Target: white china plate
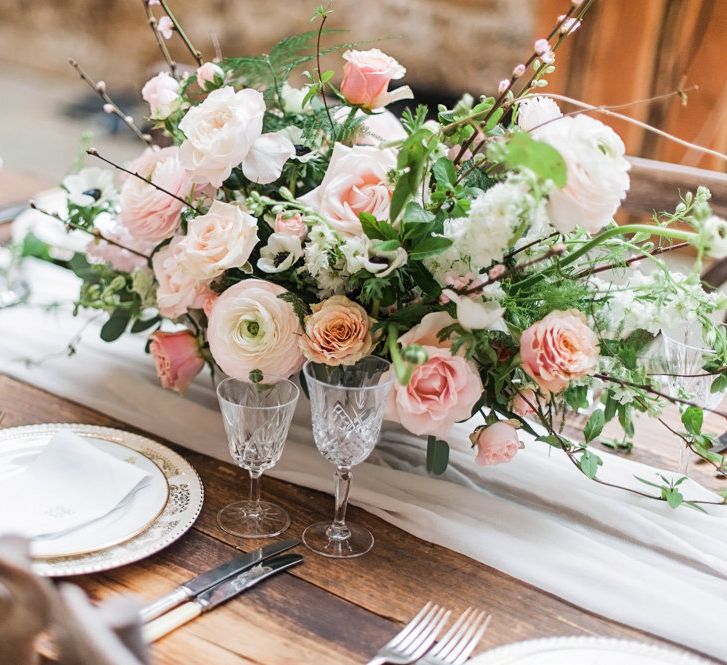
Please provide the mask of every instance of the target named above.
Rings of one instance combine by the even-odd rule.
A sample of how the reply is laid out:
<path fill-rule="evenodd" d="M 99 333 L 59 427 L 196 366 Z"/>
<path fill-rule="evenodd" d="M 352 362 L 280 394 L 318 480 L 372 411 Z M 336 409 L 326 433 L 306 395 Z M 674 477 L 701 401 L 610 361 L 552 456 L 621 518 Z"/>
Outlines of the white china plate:
<path fill-rule="evenodd" d="M 472 665 L 670 665 L 708 665 L 710 662 L 684 651 L 674 650 L 658 645 L 645 642 L 595 637 L 560 637 L 525 641 L 493 649 L 476 657 L 468 662 Z"/>
<path fill-rule="evenodd" d="M 177 453 L 151 439 L 117 429 L 87 425 L 65 424 L 50 424 L 19 427 L 0 430 L 0 478 L 18 471 L 33 459 L 59 429 L 70 429 L 105 451 L 150 473 L 152 482 L 139 490 L 111 514 L 70 534 L 54 539 L 37 539 L 31 546 L 34 572 L 45 576 L 65 576 L 90 573 L 117 567 L 146 557 L 157 552 L 173 542 L 191 527 L 201 510 L 203 499 L 203 487 L 195 470 Z"/>

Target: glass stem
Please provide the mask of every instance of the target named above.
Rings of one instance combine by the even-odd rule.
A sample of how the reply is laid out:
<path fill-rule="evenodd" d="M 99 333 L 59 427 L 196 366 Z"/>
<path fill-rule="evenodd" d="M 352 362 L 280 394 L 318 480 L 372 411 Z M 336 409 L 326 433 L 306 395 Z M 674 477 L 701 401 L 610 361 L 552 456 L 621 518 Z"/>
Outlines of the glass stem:
<path fill-rule="evenodd" d="M 261 480 L 262 472 L 254 472 L 250 470 L 249 473 L 250 478 L 249 499 L 252 505 L 248 513 L 250 517 L 255 517 L 261 514 L 260 500 L 261 484 Z"/>
<path fill-rule="evenodd" d="M 352 475 L 350 469 L 344 468 L 337 468 L 335 475 L 335 512 L 334 519 L 329 529 L 329 537 L 339 540 L 343 540 L 350 537 L 350 532 L 345 523 L 345 519 L 349 495 L 351 479 Z"/>
<path fill-rule="evenodd" d="M 687 446 L 683 445 L 680 450 L 679 467 L 679 472 L 686 476 L 688 475 L 688 470 L 691 453 L 691 449 Z"/>

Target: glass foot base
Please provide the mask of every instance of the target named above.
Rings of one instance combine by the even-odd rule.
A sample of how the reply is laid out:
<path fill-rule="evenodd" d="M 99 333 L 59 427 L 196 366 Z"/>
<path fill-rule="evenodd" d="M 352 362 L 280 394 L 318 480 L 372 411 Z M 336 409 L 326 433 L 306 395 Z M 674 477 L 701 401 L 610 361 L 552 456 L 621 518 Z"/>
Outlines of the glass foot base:
<path fill-rule="evenodd" d="M 23 281 L 17 281 L 0 287 L 0 308 L 11 307 L 25 302 L 28 298 L 30 291 L 28 284 Z"/>
<path fill-rule="evenodd" d="M 308 526 L 302 534 L 302 541 L 308 549 L 320 555 L 332 558 L 352 558 L 360 556 L 371 550 L 374 542 L 374 537 L 366 528 L 350 523 L 346 524 L 349 534 L 347 538 L 336 537 L 329 522 L 321 522 Z"/>
<path fill-rule="evenodd" d="M 230 504 L 217 513 L 217 522 L 222 530 L 232 535 L 247 538 L 259 538 L 276 536 L 284 532 L 290 525 L 290 518 L 286 511 L 277 505 L 263 501 L 257 503 L 249 501 L 241 501 Z"/>

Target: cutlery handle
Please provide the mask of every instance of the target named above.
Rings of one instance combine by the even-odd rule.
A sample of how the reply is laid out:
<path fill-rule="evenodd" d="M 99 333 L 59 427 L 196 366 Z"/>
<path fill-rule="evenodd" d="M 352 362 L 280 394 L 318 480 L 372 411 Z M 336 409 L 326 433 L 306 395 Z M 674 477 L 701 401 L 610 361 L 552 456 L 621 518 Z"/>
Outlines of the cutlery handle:
<path fill-rule="evenodd" d="M 197 602 L 189 602 L 181 605 L 142 627 L 142 635 L 147 643 L 152 643 L 190 621 L 199 616 L 202 612 L 202 608 Z"/>
<path fill-rule="evenodd" d="M 145 606 L 141 609 L 139 613 L 142 623 L 146 623 L 164 614 L 170 610 L 180 605 L 190 598 L 190 594 L 185 587 L 179 587 L 168 594 Z"/>

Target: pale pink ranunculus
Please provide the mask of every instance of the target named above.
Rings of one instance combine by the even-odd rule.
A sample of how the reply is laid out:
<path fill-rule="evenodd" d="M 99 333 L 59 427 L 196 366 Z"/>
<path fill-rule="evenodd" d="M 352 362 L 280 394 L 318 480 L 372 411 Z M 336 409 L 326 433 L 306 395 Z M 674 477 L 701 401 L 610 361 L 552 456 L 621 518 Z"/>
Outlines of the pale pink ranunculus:
<path fill-rule="evenodd" d="M 225 74 L 224 70 L 217 64 L 213 62 L 205 62 L 197 69 L 196 76 L 196 80 L 199 87 L 204 90 L 221 85 L 224 82 Z"/>
<path fill-rule="evenodd" d="M 198 341 L 196 337 L 188 331 L 170 332 L 157 331 L 151 335 L 149 349 L 155 363 L 157 373 L 163 388 L 177 391 L 181 393 L 185 392 L 195 377 L 203 369 L 204 361 L 201 355 Z"/>
<path fill-rule="evenodd" d="M 207 335 L 212 357 L 225 373 L 240 380 L 248 380 L 250 372 L 257 369 L 265 375 L 289 376 L 301 369 L 304 359 L 297 342 L 302 333 L 299 321 L 291 304 L 278 297 L 287 291 L 281 286 L 259 279 L 246 279 L 225 290 L 211 307 Z"/>
<path fill-rule="evenodd" d="M 472 409 L 480 397 L 483 389 L 480 378 L 473 366 L 461 356 L 452 356 L 449 349 L 423 345 L 429 359 L 415 368 L 407 386 L 394 382 L 393 390 L 387 409 L 387 418 L 397 421 L 414 434 L 446 437 L 454 424 L 471 416 Z"/>
<path fill-rule="evenodd" d="M 184 204 L 177 199 L 134 176 L 127 176 L 121 190 L 121 213 L 120 218 L 123 225 L 133 237 L 141 240 L 157 242 L 173 236 L 179 225 Z M 148 149 L 130 165 L 130 169 L 167 191 L 183 199 L 190 194 L 192 187 L 191 181 L 179 159 L 179 149 L 174 146 L 161 149 Z"/>
<path fill-rule="evenodd" d="M 365 309 L 358 304 L 341 295 L 335 295 L 319 303 L 312 305 L 312 313 L 305 318 L 304 327 L 305 334 L 300 337 L 300 348 L 306 358 L 327 365 L 352 365 L 371 352 L 373 344 L 371 329 L 371 321 Z"/>
<path fill-rule="evenodd" d="M 197 279 L 183 269 L 184 250 L 180 245 L 183 237 L 177 236 L 168 244 L 155 253 L 152 259 L 152 267 L 158 284 L 156 297 L 159 310 L 162 316 L 172 319 L 176 319 L 186 313 L 188 309 L 202 308 L 206 298 L 209 294 L 209 288 L 206 282 Z"/>
<path fill-rule="evenodd" d="M 179 108 L 181 103 L 180 88 L 179 82 L 173 77 L 165 72 L 161 72 L 146 82 L 142 89 L 142 97 L 149 105 L 152 119 L 159 120 L 163 120 L 167 118 Z"/>
<path fill-rule="evenodd" d="M 427 314 L 422 319 L 419 324 L 415 325 L 408 331 L 399 337 L 399 342 L 403 347 L 414 344 L 444 348 L 449 348 L 452 343 L 450 339 L 439 340 L 438 333 L 443 329 L 456 323 L 456 320 L 451 317 L 447 312 L 441 311 Z"/>
<path fill-rule="evenodd" d="M 394 59 L 376 48 L 365 51 L 351 50 L 344 52 L 343 57 L 346 62 L 344 66 L 344 74 L 340 89 L 341 93 L 349 104 L 362 107 L 370 110 L 381 108 L 392 102 L 413 97 L 409 86 L 403 86 L 389 93 L 388 87 L 392 79 L 401 79 L 407 71 Z"/>
<path fill-rule="evenodd" d="M 179 244 L 184 253 L 183 266 L 188 273 L 197 279 L 210 280 L 218 276 L 227 269 L 244 266 L 258 241 L 257 230 L 257 220 L 237 205 L 215 200 L 206 214 L 195 217 L 188 224 L 187 234 Z"/>
<path fill-rule="evenodd" d="M 210 290 L 208 295 L 205 298 L 202 308 L 205 315 L 209 318 L 212 308 L 219 297 L 219 293 Z"/>
<path fill-rule="evenodd" d="M 539 403 L 538 397 L 534 390 L 530 388 L 525 388 L 517 393 L 514 398 L 511 407 L 513 412 L 522 417 L 525 418 L 535 414 Z"/>
<path fill-rule="evenodd" d="M 547 97 L 537 96 L 521 101 L 518 105 L 518 125 L 522 130 L 527 131 L 536 130 L 542 125 L 563 117 L 562 113 L 556 102 Z M 536 134 L 533 135 L 537 138 Z"/>
<path fill-rule="evenodd" d="M 297 237 L 302 241 L 307 235 L 308 231 L 307 226 L 303 220 L 301 213 L 287 214 L 282 212 L 277 214 L 274 223 L 274 232 Z"/>
<path fill-rule="evenodd" d="M 521 367 L 546 394 L 560 392 L 566 388 L 571 380 L 585 377 L 594 373 L 598 365 L 599 353 L 598 339 L 586 322 L 584 315 L 575 309 L 565 311 L 553 311 L 524 331 L 520 340 Z"/>
<path fill-rule="evenodd" d="M 511 424 L 505 421 L 500 421 L 487 426 L 478 427 L 472 434 L 470 438 L 477 451 L 475 462 L 479 465 L 493 465 L 511 461 L 522 446 L 519 440 L 516 428 Z"/>
<path fill-rule="evenodd" d="M 349 147 L 336 143 L 328 168 L 320 185 L 300 198 L 300 202 L 314 209 L 327 219 L 334 230 L 345 235 L 359 235 L 363 233 L 359 217 L 360 213 L 365 212 L 369 213 L 378 219 L 388 220 L 392 193 L 392 188 L 388 180 L 388 173 L 396 167 L 396 156 L 393 150 L 362 146 Z"/>

